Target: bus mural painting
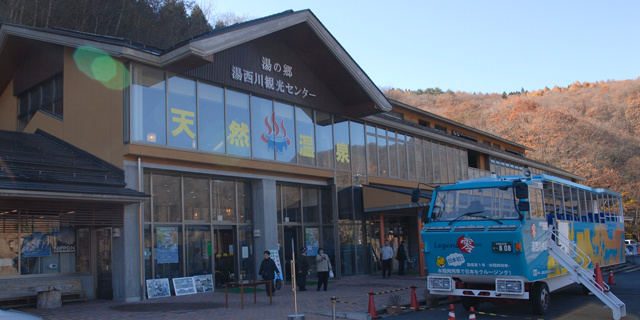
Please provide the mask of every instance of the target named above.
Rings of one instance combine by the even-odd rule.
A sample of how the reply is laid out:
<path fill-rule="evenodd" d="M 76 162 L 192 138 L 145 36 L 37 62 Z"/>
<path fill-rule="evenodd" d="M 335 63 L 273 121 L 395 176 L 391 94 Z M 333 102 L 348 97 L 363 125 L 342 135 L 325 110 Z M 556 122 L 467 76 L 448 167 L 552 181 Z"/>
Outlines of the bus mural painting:
<path fill-rule="evenodd" d="M 434 271 L 427 277 L 430 292 L 452 296 L 460 296 L 464 309 L 477 308 L 483 302 L 498 304 L 525 304 L 531 306 L 534 314 L 543 314 L 548 311 L 551 301 L 550 293 L 573 284 L 581 284 L 585 293 L 592 292 L 612 310 L 614 320 L 626 315 L 626 306 L 609 291 L 607 285 L 598 283 L 594 279 L 595 266 L 604 267 L 624 263 L 624 230 L 621 195 L 605 189 L 596 189 L 544 174 L 533 176 L 525 167 L 522 176 L 498 176 L 462 181 L 452 185 L 434 187 L 428 215 L 422 217 L 425 223 L 421 233 L 427 269 Z M 419 202 L 420 188 L 413 191 L 412 202 Z"/>

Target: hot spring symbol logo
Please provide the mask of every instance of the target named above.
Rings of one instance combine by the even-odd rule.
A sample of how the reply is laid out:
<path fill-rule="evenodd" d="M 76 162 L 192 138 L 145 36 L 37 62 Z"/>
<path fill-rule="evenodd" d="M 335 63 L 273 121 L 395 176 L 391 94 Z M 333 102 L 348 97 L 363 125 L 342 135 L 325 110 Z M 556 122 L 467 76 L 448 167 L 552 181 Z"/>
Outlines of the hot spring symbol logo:
<path fill-rule="evenodd" d="M 288 149 L 291 144 L 290 140 L 287 136 L 287 131 L 284 125 L 284 119 L 281 119 L 279 126 L 277 122 L 275 116 L 275 112 L 273 112 L 269 118 L 269 116 L 265 117 L 264 122 L 269 132 L 263 132 L 261 136 L 262 141 L 267 144 L 269 152 L 275 149 L 277 154 L 283 154 L 284 150 Z M 271 127 L 270 123 L 271 122 L 272 126 Z M 280 132 L 282 134 L 280 137 Z M 271 121 L 269 121 L 270 117 Z"/>

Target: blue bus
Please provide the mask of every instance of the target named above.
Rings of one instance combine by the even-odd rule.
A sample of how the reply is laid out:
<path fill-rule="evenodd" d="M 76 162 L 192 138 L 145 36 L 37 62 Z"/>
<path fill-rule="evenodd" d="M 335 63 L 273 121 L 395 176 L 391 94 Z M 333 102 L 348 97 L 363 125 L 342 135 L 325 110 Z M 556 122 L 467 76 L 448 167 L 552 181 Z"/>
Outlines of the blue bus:
<path fill-rule="evenodd" d="M 428 287 L 431 293 L 460 297 L 464 309 L 477 308 L 484 302 L 499 304 L 526 304 L 531 306 L 534 314 L 546 314 L 551 301 L 550 293 L 576 283 L 581 284 L 585 293 L 592 292 L 613 310 L 614 318 L 618 319 L 626 314 L 626 306 L 610 292 L 607 285 L 594 280 L 595 266 L 606 267 L 624 262 L 624 227 L 621 194 L 604 189 L 596 189 L 548 175 L 532 175 L 526 167 L 521 176 L 498 176 L 462 181 L 452 185 L 436 187 L 433 191 L 428 214 L 424 216 L 425 226 L 421 232 L 426 264 L 429 272 Z M 417 202 L 420 198 L 420 189 L 416 188 L 411 201 Z"/>

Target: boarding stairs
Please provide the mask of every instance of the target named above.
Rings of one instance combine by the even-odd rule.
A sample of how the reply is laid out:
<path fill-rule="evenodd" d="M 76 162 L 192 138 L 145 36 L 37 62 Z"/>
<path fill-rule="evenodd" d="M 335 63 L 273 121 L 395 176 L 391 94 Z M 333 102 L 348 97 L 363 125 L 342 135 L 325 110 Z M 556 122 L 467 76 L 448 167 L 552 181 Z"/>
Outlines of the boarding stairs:
<path fill-rule="evenodd" d="M 583 285 L 588 289 L 611 309 L 613 313 L 613 319 L 618 320 L 622 317 L 626 316 L 626 305 L 611 292 L 609 286 L 605 283 L 603 287 L 596 282 L 593 270 L 587 269 L 591 261 L 588 255 L 578 248 L 576 244 L 554 230 L 550 230 L 551 232 L 547 244 L 549 254 L 563 267 L 571 274 L 572 280 Z M 580 260 L 579 264 L 576 260 Z"/>

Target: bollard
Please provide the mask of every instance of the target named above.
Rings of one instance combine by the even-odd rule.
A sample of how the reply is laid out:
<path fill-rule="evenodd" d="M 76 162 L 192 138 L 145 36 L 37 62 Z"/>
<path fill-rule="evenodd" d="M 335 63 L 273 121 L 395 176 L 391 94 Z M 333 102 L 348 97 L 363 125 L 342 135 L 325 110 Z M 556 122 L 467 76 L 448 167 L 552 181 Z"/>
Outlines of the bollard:
<path fill-rule="evenodd" d="M 335 296 L 332 296 L 331 300 L 332 302 L 332 320 L 336 320 L 336 300 L 337 300 Z"/>

